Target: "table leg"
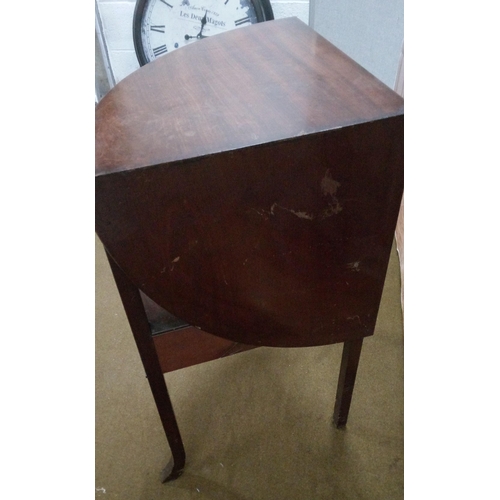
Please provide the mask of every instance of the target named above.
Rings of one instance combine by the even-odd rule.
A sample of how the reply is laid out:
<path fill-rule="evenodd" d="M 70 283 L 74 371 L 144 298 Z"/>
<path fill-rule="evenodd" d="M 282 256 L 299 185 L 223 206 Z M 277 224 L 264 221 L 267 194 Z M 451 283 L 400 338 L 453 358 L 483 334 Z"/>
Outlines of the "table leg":
<path fill-rule="evenodd" d="M 351 402 L 362 345 L 364 339 L 349 341 L 344 342 L 341 365 L 337 389 L 333 420 L 336 427 L 338 428 L 346 425 Z"/>
<path fill-rule="evenodd" d="M 150 328 L 139 291 L 128 279 L 109 254 L 107 254 L 114 277 L 143 365 L 172 454 L 172 458 L 163 471 L 161 478 L 163 482 L 175 479 L 181 475 L 185 464 L 185 451 L 163 374 L 159 363 Z"/>

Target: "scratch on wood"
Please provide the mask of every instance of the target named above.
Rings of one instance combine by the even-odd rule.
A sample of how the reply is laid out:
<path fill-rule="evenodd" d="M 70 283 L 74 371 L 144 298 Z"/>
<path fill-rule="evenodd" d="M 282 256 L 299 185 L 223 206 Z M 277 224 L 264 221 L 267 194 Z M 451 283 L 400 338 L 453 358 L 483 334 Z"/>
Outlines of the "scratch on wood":
<path fill-rule="evenodd" d="M 170 268 L 170 271 L 173 271 L 174 268 L 176 263 L 179 262 L 180 258 L 180 256 L 179 256 L 175 258 L 171 261 L 172 264 Z"/>
<path fill-rule="evenodd" d="M 330 169 L 327 169 L 324 177 L 321 182 L 321 187 L 324 195 L 330 195 L 332 196 L 336 194 L 337 190 L 341 184 L 337 181 L 333 179 Z"/>
<path fill-rule="evenodd" d="M 336 214 L 340 213 L 343 209 L 336 195 L 337 191 L 341 184 L 333 178 L 330 169 L 327 169 L 325 174 L 321 181 L 320 185 L 323 195 L 330 197 L 330 201 L 328 202 L 328 206 L 316 214 L 311 213 L 301 210 L 295 210 L 281 205 L 276 202 L 271 206 L 269 210 L 252 208 L 251 210 L 268 220 L 272 216 L 276 216 L 275 211 L 278 209 L 291 213 L 301 219 L 308 220 L 323 220 Z"/>
<path fill-rule="evenodd" d="M 343 208 L 340 203 L 336 195 L 338 189 L 341 185 L 339 182 L 333 179 L 330 169 L 326 169 L 325 175 L 321 181 L 321 188 L 324 196 L 331 196 L 331 203 L 329 203 L 329 207 L 323 211 L 322 217 L 323 219 L 339 213 Z"/>
<path fill-rule="evenodd" d="M 278 208 L 289 212 L 295 215 L 299 218 L 309 220 L 314 220 L 314 215 L 308 213 L 303 211 L 296 211 L 292 209 L 289 209 L 284 207 L 278 206 Z"/>
<path fill-rule="evenodd" d="M 357 319 L 360 324 L 362 324 L 359 315 L 355 315 L 353 316 L 347 317 L 347 320 L 353 320 Z"/>
<path fill-rule="evenodd" d="M 329 205 L 326 209 L 325 208 L 321 214 L 320 219 L 324 219 L 330 217 L 339 213 L 342 211 L 342 206 L 341 208 L 340 204 L 336 198 L 334 200 L 336 204 L 334 207 L 330 202 Z"/>
<path fill-rule="evenodd" d="M 348 268 L 355 272 L 359 272 L 360 270 L 359 265 L 360 267 L 360 261 L 357 261 L 347 264 L 347 268 Z"/>
<path fill-rule="evenodd" d="M 278 203 L 274 203 L 270 208 L 270 210 L 266 210 L 262 209 L 261 210 L 251 209 L 262 216 L 267 220 L 271 216 L 275 216 L 275 209 L 279 209 L 293 214 L 299 218 L 309 220 L 314 220 L 315 216 L 304 211 L 296 210 L 291 209 L 280 205 Z"/>

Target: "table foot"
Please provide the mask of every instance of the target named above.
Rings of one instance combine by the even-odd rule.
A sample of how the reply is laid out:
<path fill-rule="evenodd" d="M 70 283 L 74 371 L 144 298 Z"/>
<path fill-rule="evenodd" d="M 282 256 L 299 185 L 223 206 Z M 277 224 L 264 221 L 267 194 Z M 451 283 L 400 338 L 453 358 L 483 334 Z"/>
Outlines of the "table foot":
<path fill-rule="evenodd" d="M 177 479 L 183 472 L 183 466 L 177 468 L 172 458 L 162 471 L 161 476 L 161 482 L 164 483 Z"/>
<path fill-rule="evenodd" d="M 352 397 L 363 340 L 348 341 L 344 342 L 339 379 L 338 383 L 336 399 L 333 419 L 334 425 L 338 428 L 342 428 L 346 426 L 348 416 Z"/>

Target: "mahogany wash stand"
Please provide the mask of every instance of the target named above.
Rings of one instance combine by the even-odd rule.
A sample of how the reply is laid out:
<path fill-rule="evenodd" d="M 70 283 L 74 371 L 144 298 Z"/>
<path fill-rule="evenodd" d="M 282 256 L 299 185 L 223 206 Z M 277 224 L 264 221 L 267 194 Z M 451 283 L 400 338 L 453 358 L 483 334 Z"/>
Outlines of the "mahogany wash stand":
<path fill-rule="evenodd" d="M 259 346 L 298 347 L 344 343 L 333 421 L 337 426 L 346 425 L 363 338 L 373 335 L 403 190 L 403 99 L 295 17 L 261 23 L 203 40 L 159 58 L 125 78 L 105 96 L 96 108 L 96 231 L 104 245 L 173 456 L 163 473 L 163 481 L 179 477 L 185 465 L 185 453 L 163 373 Z"/>

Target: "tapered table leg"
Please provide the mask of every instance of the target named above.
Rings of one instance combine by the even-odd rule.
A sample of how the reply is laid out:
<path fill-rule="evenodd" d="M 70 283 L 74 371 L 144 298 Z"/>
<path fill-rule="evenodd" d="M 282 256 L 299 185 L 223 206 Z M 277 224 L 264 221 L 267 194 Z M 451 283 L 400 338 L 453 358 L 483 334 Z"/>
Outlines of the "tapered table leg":
<path fill-rule="evenodd" d="M 336 399 L 333 418 L 334 423 L 337 428 L 342 427 L 346 425 L 352 397 L 356 376 L 363 340 L 364 339 L 349 341 L 344 342 L 341 365 L 337 389 Z"/>
<path fill-rule="evenodd" d="M 181 475 L 185 464 L 185 453 L 184 448 L 163 374 L 161 369 L 151 333 L 150 327 L 139 291 L 130 281 L 108 253 L 108 258 L 115 280 L 146 374 L 172 454 L 172 458 L 163 471 L 161 478 L 162 482 L 175 479 Z"/>

